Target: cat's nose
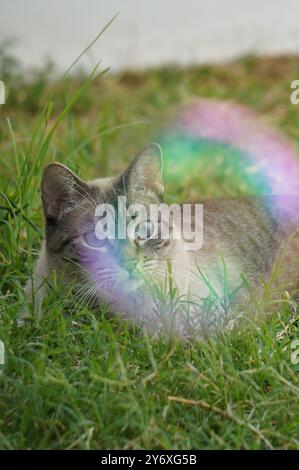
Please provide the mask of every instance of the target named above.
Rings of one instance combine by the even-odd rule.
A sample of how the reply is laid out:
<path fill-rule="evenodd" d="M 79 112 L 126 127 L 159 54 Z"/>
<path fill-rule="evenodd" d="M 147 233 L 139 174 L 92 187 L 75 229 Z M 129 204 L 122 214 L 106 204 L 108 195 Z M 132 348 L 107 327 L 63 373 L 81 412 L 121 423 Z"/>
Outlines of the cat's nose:
<path fill-rule="evenodd" d="M 129 272 L 131 274 L 135 269 L 137 265 L 137 260 L 130 260 L 126 261 L 123 265 L 123 268 Z"/>

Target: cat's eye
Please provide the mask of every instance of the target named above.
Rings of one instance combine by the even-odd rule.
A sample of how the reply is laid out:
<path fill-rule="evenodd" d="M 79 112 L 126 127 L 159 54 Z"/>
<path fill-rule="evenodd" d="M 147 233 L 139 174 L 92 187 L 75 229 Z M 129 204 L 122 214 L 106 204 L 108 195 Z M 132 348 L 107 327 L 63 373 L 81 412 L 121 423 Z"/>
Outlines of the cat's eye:
<path fill-rule="evenodd" d="M 156 226 L 152 221 L 148 220 L 138 224 L 135 231 L 136 235 L 136 239 L 141 242 L 144 242 L 149 239 L 154 237 L 156 230 Z"/>
<path fill-rule="evenodd" d="M 94 231 L 91 231 L 84 234 L 83 237 L 84 240 L 87 245 L 93 248 L 97 248 L 102 250 L 107 248 L 108 243 L 107 238 L 105 239 L 99 239 L 96 235 Z"/>

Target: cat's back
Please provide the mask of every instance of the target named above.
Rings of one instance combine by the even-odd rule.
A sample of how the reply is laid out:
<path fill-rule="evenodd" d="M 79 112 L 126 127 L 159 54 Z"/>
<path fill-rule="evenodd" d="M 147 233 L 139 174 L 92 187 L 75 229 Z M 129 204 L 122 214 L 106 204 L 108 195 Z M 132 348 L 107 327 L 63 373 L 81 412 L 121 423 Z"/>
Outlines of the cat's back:
<path fill-rule="evenodd" d="M 228 234 L 232 235 L 236 232 L 239 239 L 242 235 L 255 236 L 280 235 L 286 234 L 293 230 L 299 229 L 299 196 L 259 196 L 254 197 L 240 197 L 209 199 L 202 201 L 203 207 L 203 231 L 212 229 L 215 235 L 219 232 L 221 235 Z"/>
<path fill-rule="evenodd" d="M 202 201 L 203 207 L 203 246 L 196 255 L 202 259 L 215 259 L 220 255 L 232 262 L 245 272 L 264 274 L 270 271 L 277 256 L 282 247 L 288 246 L 288 253 L 299 258 L 299 197 L 279 196 L 265 196 L 263 197 L 243 197 L 211 199 Z"/>

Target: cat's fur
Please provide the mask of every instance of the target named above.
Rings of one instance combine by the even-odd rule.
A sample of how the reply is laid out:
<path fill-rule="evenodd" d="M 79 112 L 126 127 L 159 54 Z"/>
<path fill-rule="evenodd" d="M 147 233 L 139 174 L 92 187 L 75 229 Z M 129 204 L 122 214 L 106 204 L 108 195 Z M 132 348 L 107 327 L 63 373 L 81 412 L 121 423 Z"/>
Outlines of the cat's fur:
<path fill-rule="evenodd" d="M 246 197 L 203 201 L 203 247 L 197 251 L 186 251 L 182 240 L 152 240 L 140 247 L 128 241 L 124 244 L 122 256 L 123 266 L 117 266 L 118 272 L 124 273 L 129 260 L 134 258 L 139 271 L 146 275 L 152 282 L 165 288 L 165 279 L 171 280 L 171 284 L 177 288 L 177 298 L 189 300 L 186 318 L 186 307 L 183 313 L 178 306 L 180 302 L 164 311 L 162 320 L 159 314 L 159 302 L 147 291 L 138 289 L 125 300 L 125 295 L 113 297 L 113 293 L 105 299 L 118 314 L 145 324 L 153 329 L 169 326 L 183 334 L 189 334 L 191 330 L 209 324 L 209 318 L 203 314 L 205 308 L 213 318 L 213 322 L 233 305 L 247 302 L 252 296 L 259 299 L 262 294 L 262 284 L 267 281 L 277 298 L 281 298 L 285 289 L 294 294 L 298 288 L 299 202 L 297 198 L 271 196 L 264 198 Z M 51 274 L 54 270 L 66 284 L 71 281 L 79 284 L 86 281 L 94 286 L 94 305 L 101 296 L 105 297 L 105 279 L 116 277 L 115 268 L 101 267 L 101 257 L 97 258 L 97 247 L 84 247 L 82 256 L 82 237 L 85 232 L 94 230 L 94 211 L 97 204 L 105 202 L 116 204 L 117 195 L 126 195 L 129 203 L 138 202 L 147 205 L 161 202 L 163 195 L 162 168 L 162 154 L 158 144 L 152 144 L 136 157 L 127 170 L 120 176 L 85 182 L 60 163 L 51 163 L 44 171 L 41 187 L 46 229 L 44 241 L 33 277 L 33 282 L 28 282 L 27 293 L 34 302 L 36 315 L 40 314 L 46 287 L 45 279 L 51 280 Z M 90 270 L 86 268 L 88 258 L 92 266 Z M 180 306 L 187 306 L 183 300 Z"/>

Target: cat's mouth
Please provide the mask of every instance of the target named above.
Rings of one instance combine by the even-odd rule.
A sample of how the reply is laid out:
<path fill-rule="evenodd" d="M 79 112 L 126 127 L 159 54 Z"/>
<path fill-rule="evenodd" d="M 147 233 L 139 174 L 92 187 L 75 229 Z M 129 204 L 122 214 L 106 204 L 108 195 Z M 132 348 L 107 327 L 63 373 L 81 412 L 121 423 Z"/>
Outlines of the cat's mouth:
<path fill-rule="evenodd" d="M 141 279 L 128 278 L 128 280 L 124 281 L 121 285 L 121 287 L 125 293 L 135 292 L 136 291 L 142 286 L 143 282 L 143 280 Z"/>

